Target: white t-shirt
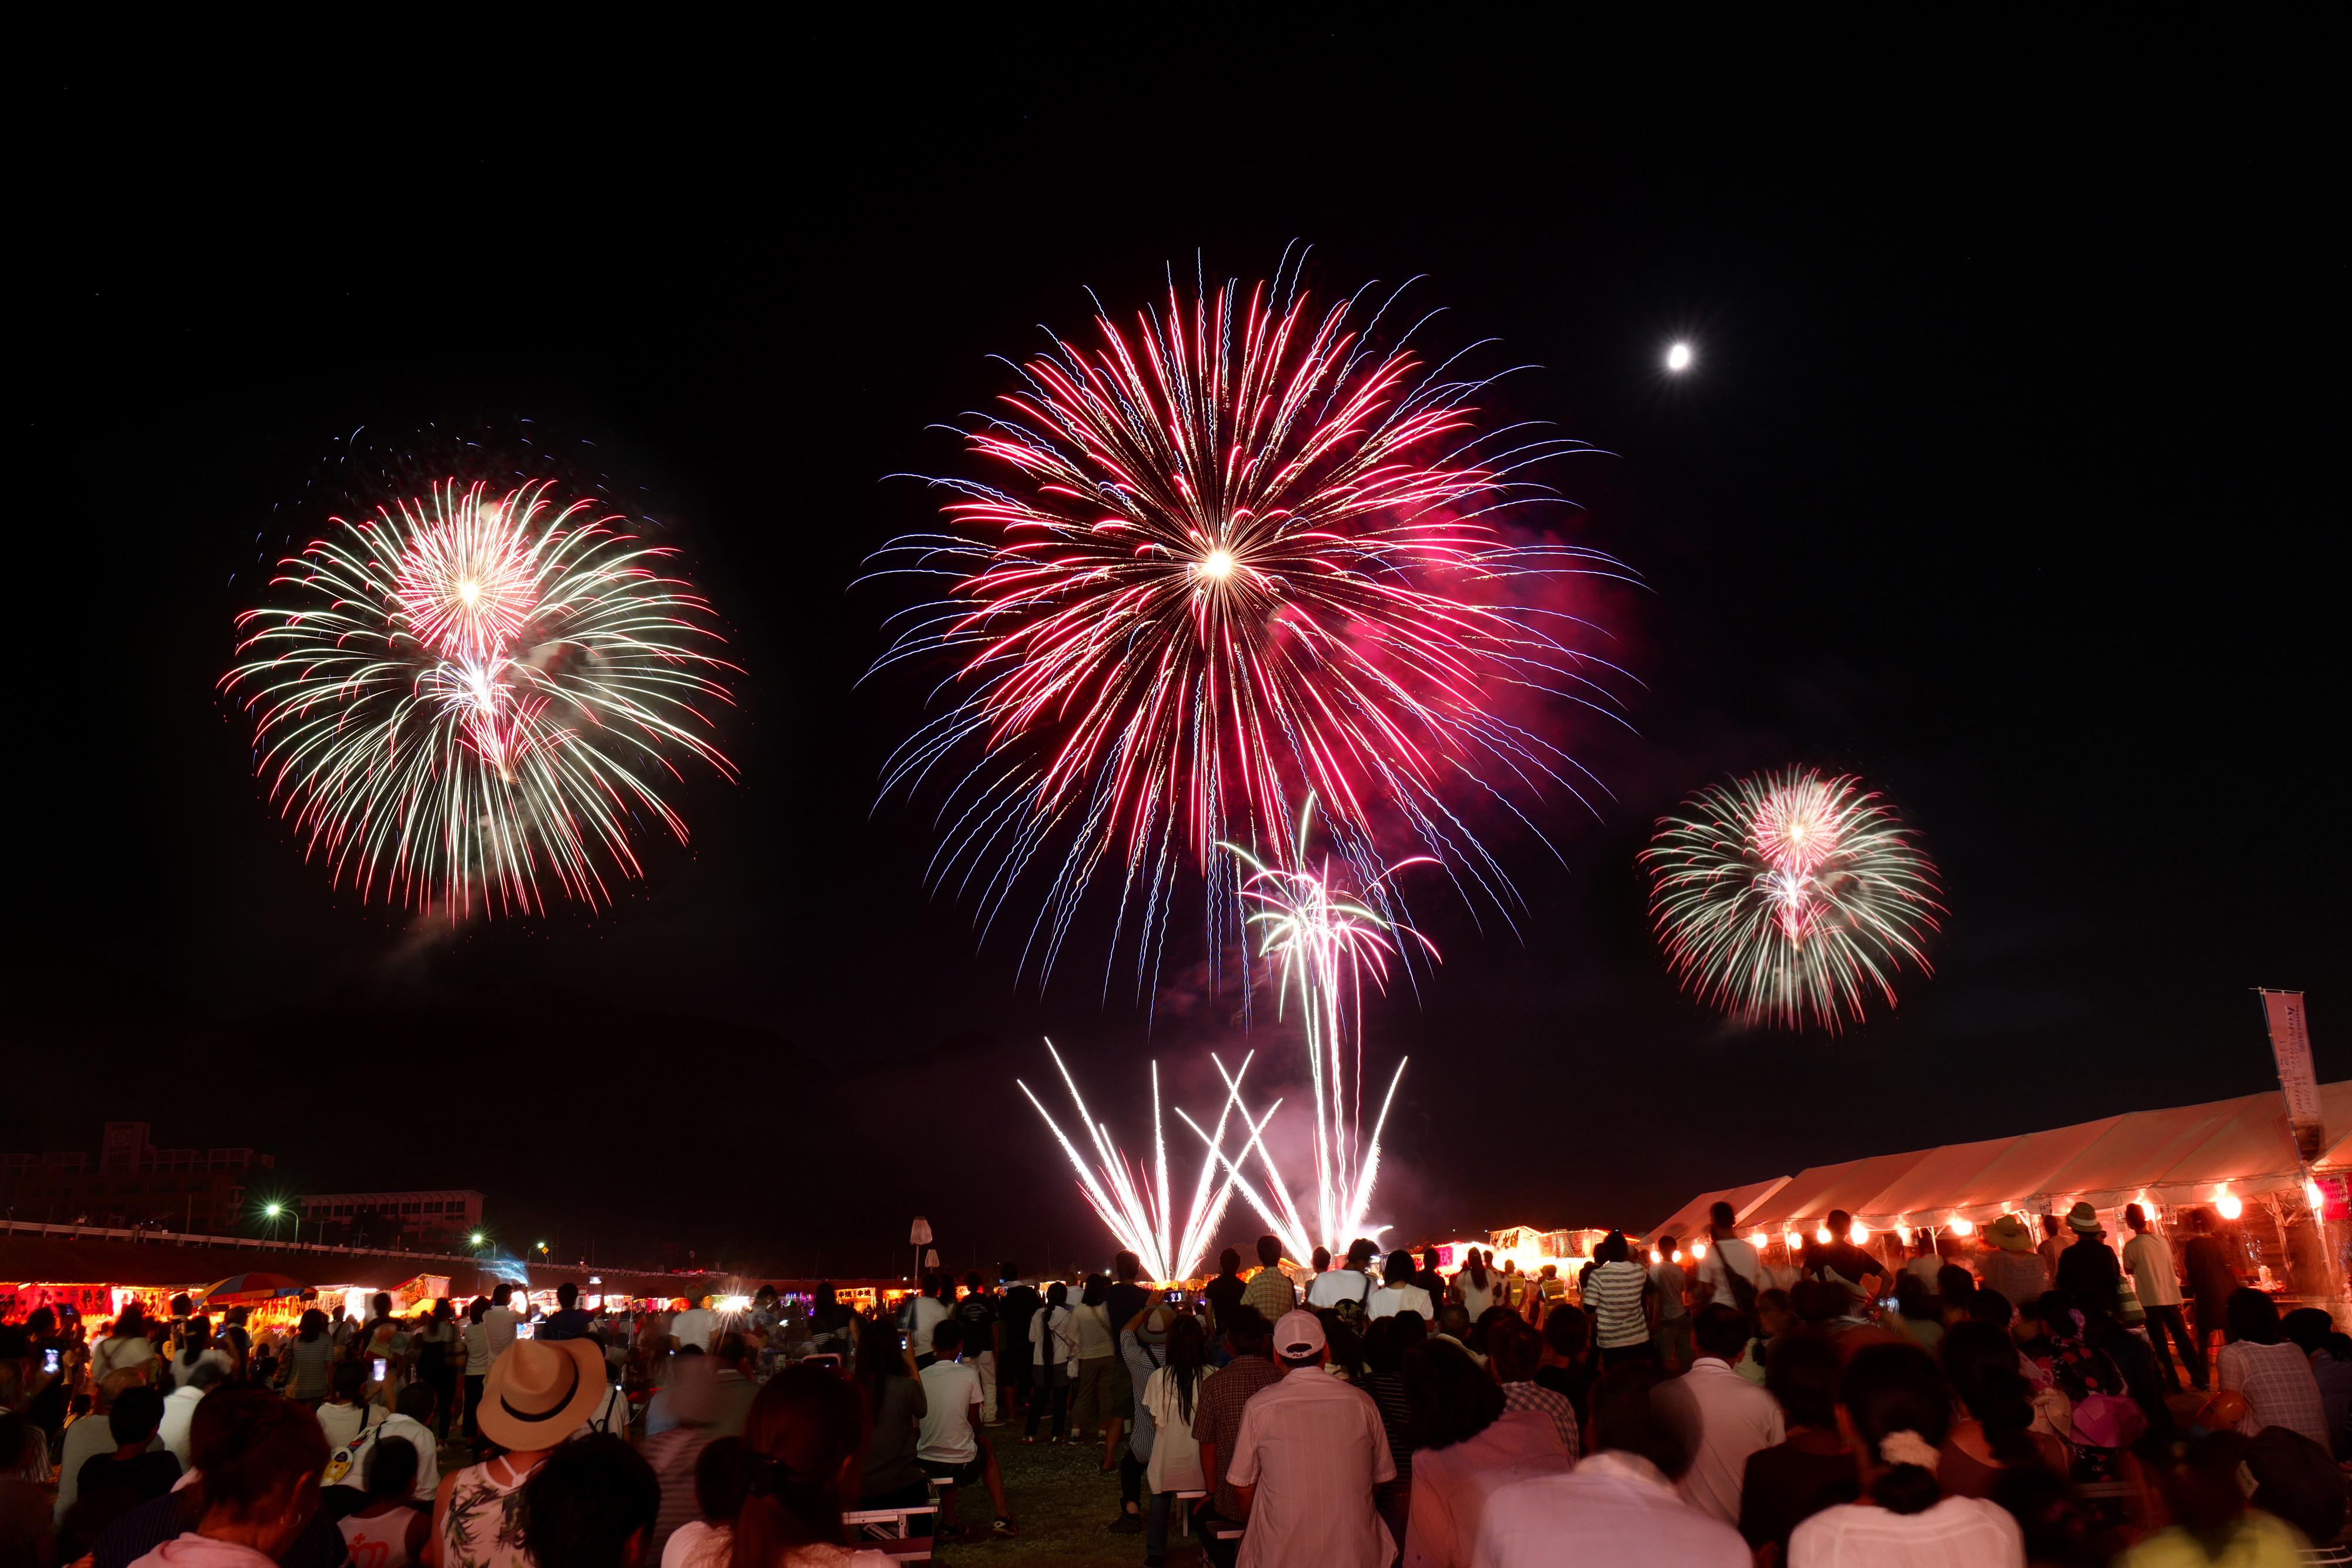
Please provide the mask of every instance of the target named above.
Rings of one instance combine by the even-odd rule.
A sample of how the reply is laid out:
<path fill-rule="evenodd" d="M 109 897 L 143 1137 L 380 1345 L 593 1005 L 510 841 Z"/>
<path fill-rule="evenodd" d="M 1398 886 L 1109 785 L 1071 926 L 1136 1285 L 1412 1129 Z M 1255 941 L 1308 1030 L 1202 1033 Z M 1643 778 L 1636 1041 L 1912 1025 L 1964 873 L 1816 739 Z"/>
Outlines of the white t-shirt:
<path fill-rule="evenodd" d="M 191 1531 L 173 1541 L 167 1542 L 133 1562 L 130 1568 L 275 1568 L 275 1560 L 250 1546 L 204 1537 Z"/>
<path fill-rule="evenodd" d="M 488 1327 L 487 1318 L 482 1323 L 467 1322 L 462 1329 L 465 1360 L 465 1376 L 486 1376 L 490 1364 Z"/>
<path fill-rule="evenodd" d="M 660 1568 L 726 1568 L 731 1552 L 731 1528 L 723 1524 L 715 1526 L 698 1519 L 687 1522 L 669 1536 L 660 1561 Z"/>
<path fill-rule="evenodd" d="M 371 1426 L 381 1424 L 390 1414 L 380 1405 L 337 1404 L 322 1403 L 317 1407 L 316 1417 L 328 1440 L 331 1452 L 347 1447 L 360 1431 L 362 1411 Z"/>
<path fill-rule="evenodd" d="M 1307 1304 L 1312 1307 L 1335 1307 L 1344 1301 L 1369 1301 L 1376 1287 L 1369 1276 L 1356 1270 L 1339 1267 L 1317 1276 L 1307 1291 Z"/>
<path fill-rule="evenodd" d="M 910 1312 L 908 1337 L 910 1353 L 919 1356 L 933 1353 L 932 1334 L 937 1325 L 950 1315 L 950 1308 L 937 1298 L 926 1295 L 914 1298 Z"/>
<path fill-rule="evenodd" d="M 708 1353 L 715 1327 L 715 1317 L 709 1310 L 698 1307 L 677 1314 L 671 1322 L 669 1332 L 678 1342 L 680 1349 L 691 1344 Z"/>
<path fill-rule="evenodd" d="M 1473 1322 L 1501 1299 L 1501 1277 L 1490 1269 L 1486 1272 L 1486 1284 L 1483 1288 L 1478 1285 L 1466 1268 L 1454 1275 L 1454 1282 L 1463 1298 L 1463 1303 Z"/>
<path fill-rule="evenodd" d="M 484 1338 L 488 1356 L 492 1363 L 515 1343 L 517 1325 L 520 1320 L 519 1314 L 509 1308 L 493 1305 L 487 1312 L 479 1327 Z"/>
<path fill-rule="evenodd" d="M 92 1384 L 98 1383 L 115 1371 L 140 1367 L 155 1359 L 156 1354 L 153 1346 L 148 1339 L 142 1335 L 102 1339 L 93 1351 L 90 1373 Z"/>
<path fill-rule="evenodd" d="M 919 1432 L 918 1459 L 963 1465 L 978 1457 L 977 1440 L 970 1420 L 971 1407 L 982 1401 L 982 1383 L 977 1370 L 961 1362 L 936 1361 L 919 1373 L 926 1406 Z"/>
<path fill-rule="evenodd" d="M 168 1363 L 169 1378 L 173 1388 L 186 1386 L 192 1380 L 195 1368 L 208 1363 L 220 1368 L 225 1377 L 234 1374 L 236 1363 L 232 1354 L 216 1346 L 211 1346 L 201 1353 L 194 1364 L 188 1363 L 182 1355 L 174 1354 Z"/>
<path fill-rule="evenodd" d="M 1901 1516 L 1884 1508 L 1853 1504 L 1833 1505 L 1800 1523 L 1791 1536 L 1788 1557 L 1789 1568 L 1870 1568 L 1876 1564 L 1918 1565 L 1922 1568 L 2023 1568 L 2025 1560 L 2021 1532 L 2017 1521 L 1999 1505 L 1984 1499 L 1948 1497 L 1921 1513 Z"/>
<path fill-rule="evenodd" d="M 1752 1244 L 1736 1236 L 1709 1240 L 1707 1254 L 1699 1262 L 1696 1275 L 1697 1282 L 1713 1288 L 1713 1301 L 1736 1305 L 1729 1275 L 1735 1273 L 1756 1288 L 1763 1288 L 1759 1258 Z"/>
<path fill-rule="evenodd" d="M 1434 1322 L 1434 1311 L 1427 1291 L 1418 1285 L 1407 1284 L 1402 1286 L 1380 1288 L 1371 1293 L 1367 1310 L 1370 1319 L 1385 1318 L 1404 1311 L 1419 1312 L 1425 1323 Z"/>

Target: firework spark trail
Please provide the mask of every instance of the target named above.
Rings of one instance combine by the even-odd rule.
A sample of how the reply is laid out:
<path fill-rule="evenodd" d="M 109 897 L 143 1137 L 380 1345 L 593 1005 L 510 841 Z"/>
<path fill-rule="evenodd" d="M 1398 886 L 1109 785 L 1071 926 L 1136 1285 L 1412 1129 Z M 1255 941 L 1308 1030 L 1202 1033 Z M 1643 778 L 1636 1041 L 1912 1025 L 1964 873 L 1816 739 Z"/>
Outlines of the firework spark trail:
<path fill-rule="evenodd" d="M 1172 1207 L 1156 1061 L 1151 1070 L 1154 1150 L 1150 1170 L 1119 1150 L 1107 1125 L 1093 1119 L 1066 1063 L 1049 1040 L 1045 1043 L 1091 1141 L 1096 1163 L 1090 1164 L 1024 1082 L 1015 1082 L 1045 1121 L 1077 1174 L 1082 1193 L 1123 1249 L 1135 1253 L 1148 1276 L 1157 1282 L 1194 1278 L 1226 1209 L 1238 1173 L 1217 1176 L 1228 1120 L 1241 1105 L 1238 1072 L 1227 1076 L 1227 1096 L 1213 1134 L 1201 1134 L 1209 1148 L 1180 1228 Z M 1198 1134 L 1201 1129 L 1180 1109 L 1177 1113 Z M 1253 1145 L 1263 1125 L 1251 1126 Z"/>
<path fill-rule="evenodd" d="M 270 581 L 276 603 L 238 615 L 240 664 L 220 684 L 239 694 L 256 726 L 257 768 L 283 812 L 339 884 L 452 915 L 544 910 L 542 878 L 591 906 L 607 900 L 606 869 L 637 876 L 631 821 L 642 810 L 685 841 L 688 829 L 646 776 L 678 772 L 672 754 L 697 757 L 730 779 L 733 768 L 709 740 L 707 705 L 731 700 L 718 675 L 734 668 L 707 652 L 709 603 L 661 567 L 674 551 L 636 539 L 581 501 L 558 509 L 541 480 L 500 496 L 451 480 L 311 543 Z"/>
<path fill-rule="evenodd" d="M 1361 1129 L 1361 1001 L 1364 977 L 1384 991 L 1391 955 L 1405 953 L 1409 937 L 1433 961 L 1438 951 L 1420 932 L 1380 914 L 1381 894 L 1396 873 L 1432 857 L 1417 857 L 1386 868 L 1353 895 L 1334 895 L 1328 860 L 1318 870 L 1307 870 L 1307 844 L 1317 800 L 1311 795 L 1300 814 L 1286 866 L 1269 867 L 1240 845 L 1223 845 L 1251 871 L 1241 894 L 1255 908 L 1246 920 L 1258 928 L 1261 955 L 1276 960 L 1277 994 L 1285 1008 L 1295 988 L 1307 1045 L 1315 1105 L 1315 1234 L 1337 1252 L 1365 1232 L 1382 1129 L 1403 1066 L 1393 1076 L 1367 1142 Z M 1347 1010 L 1351 1001 L 1355 1010 L 1354 1073 L 1349 1074 Z"/>
<path fill-rule="evenodd" d="M 1923 946 L 1942 915 L 1937 870 L 1889 804 L 1850 777 L 1828 779 L 1811 769 L 1795 768 L 1706 789 L 1685 803 L 1685 816 L 1662 818 L 1652 844 L 1642 852 L 1652 876 L 1651 910 L 1662 943 L 1680 984 L 1745 1021 L 1801 1030 L 1810 1020 L 1838 1033 L 1846 1014 L 1860 1022 L 1870 990 L 1895 1005 L 1895 977 L 1906 961 L 1933 973 Z"/>
<path fill-rule="evenodd" d="M 1189 866 L 1203 874 L 1212 957 L 1241 931 L 1240 873 L 1217 846 L 1281 841 L 1301 800 L 1320 798 L 1337 852 L 1369 888 L 1395 830 L 1502 905 L 1509 882 L 1445 800 L 1465 778 L 1509 801 L 1590 779 L 1563 749 L 1496 711 L 1507 692 L 1537 691 L 1609 711 L 1613 668 L 1570 642 L 1591 629 L 1574 615 L 1527 602 L 1531 591 L 1570 575 L 1625 576 L 1609 557 L 1578 546 L 1510 542 L 1500 526 L 1509 509 L 1554 498 L 1524 471 L 1581 444 L 1506 427 L 1479 434 L 1475 401 L 1490 383 L 1375 343 L 1382 312 L 1345 298 L 1317 313 L 1287 257 L 1272 284 L 1176 292 L 1125 331 L 1101 312 L 1092 352 L 1055 337 L 967 443 L 1003 480 L 948 479 L 947 531 L 894 540 L 875 572 L 945 578 L 948 596 L 893 617 L 898 635 L 876 667 L 942 653 L 955 662 L 939 687 L 953 704 L 905 743 L 885 769 L 885 794 L 946 777 L 932 880 L 976 897 L 984 930 L 1032 874 L 1046 886 L 1023 958 L 1048 976 L 1090 886 L 1116 879 L 1110 949 L 1135 936 L 1139 989 L 1147 988 L 1171 918 L 1174 879 Z"/>

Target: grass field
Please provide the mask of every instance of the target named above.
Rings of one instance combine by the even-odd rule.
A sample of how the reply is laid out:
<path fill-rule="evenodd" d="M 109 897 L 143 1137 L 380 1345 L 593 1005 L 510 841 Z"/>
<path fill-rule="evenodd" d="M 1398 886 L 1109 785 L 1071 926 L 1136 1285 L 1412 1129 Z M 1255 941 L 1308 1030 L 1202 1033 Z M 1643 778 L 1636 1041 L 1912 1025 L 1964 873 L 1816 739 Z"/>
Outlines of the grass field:
<path fill-rule="evenodd" d="M 1009 1568 L 1139 1568 L 1145 1552 L 1142 1534 L 1114 1534 L 1105 1529 L 1119 1512 L 1118 1477 L 1100 1471 L 1101 1443 L 1022 1446 L 1016 1427 L 991 1427 L 985 1434 L 996 1449 L 1004 1476 L 1011 1512 L 1022 1531 L 1020 1538 L 940 1547 L 934 1561 L 961 1568 L 997 1565 Z M 1189 1538 L 1176 1533 L 1171 1521 L 1169 1568 L 1197 1568 L 1203 1561 Z M 957 1499 L 960 1522 L 986 1524 L 990 1515 L 985 1492 Z"/>

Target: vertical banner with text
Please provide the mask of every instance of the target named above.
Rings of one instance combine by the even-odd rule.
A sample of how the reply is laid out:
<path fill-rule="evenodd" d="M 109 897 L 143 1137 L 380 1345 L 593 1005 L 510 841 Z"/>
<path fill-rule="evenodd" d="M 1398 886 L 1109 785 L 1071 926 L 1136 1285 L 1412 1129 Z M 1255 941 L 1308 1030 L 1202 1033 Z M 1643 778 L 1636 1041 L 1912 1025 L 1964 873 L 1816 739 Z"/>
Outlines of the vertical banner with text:
<path fill-rule="evenodd" d="M 2325 1145 L 2322 1109 L 2312 1057 L 2304 993 L 2258 989 L 2291 1122 L 2301 1155 L 2305 1162 L 2317 1158 Z"/>

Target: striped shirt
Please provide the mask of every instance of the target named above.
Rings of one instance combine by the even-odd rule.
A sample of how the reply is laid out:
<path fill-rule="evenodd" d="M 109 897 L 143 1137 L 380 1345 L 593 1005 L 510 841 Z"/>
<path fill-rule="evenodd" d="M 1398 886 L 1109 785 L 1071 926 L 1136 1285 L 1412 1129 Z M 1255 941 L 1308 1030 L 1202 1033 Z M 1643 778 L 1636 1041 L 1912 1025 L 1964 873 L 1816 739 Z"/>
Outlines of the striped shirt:
<path fill-rule="evenodd" d="M 1592 1272 L 1584 1288 L 1583 1307 L 1592 1315 L 1596 1345 L 1604 1350 L 1628 1347 L 1647 1342 L 1650 1331 L 1643 1309 L 1643 1296 L 1649 1274 L 1639 1265 L 1628 1260 L 1602 1264 Z"/>
<path fill-rule="evenodd" d="M 1565 1396 L 1530 1382 L 1502 1383 L 1506 1411 L 1528 1411 L 1549 1416 L 1559 1437 L 1564 1451 L 1571 1462 L 1581 1454 L 1579 1427 L 1573 1406 Z"/>
<path fill-rule="evenodd" d="M 1409 1437 L 1412 1408 L 1404 1389 L 1402 1376 L 1398 1373 L 1369 1373 L 1357 1385 L 1371 1398 L 1380 1411 L 1400 1483 L 1411 1482 L 1412 1449 Z"/>

